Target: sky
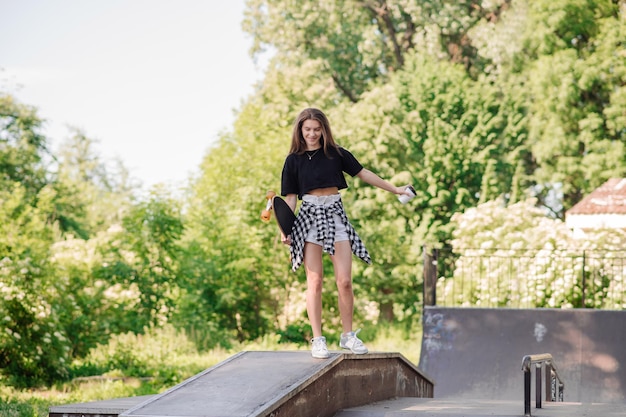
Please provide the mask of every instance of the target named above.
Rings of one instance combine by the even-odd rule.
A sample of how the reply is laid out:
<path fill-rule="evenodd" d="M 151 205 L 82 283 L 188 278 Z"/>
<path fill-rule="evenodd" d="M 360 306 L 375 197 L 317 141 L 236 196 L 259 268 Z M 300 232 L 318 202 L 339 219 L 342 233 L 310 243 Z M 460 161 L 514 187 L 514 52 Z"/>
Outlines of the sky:
<path fill-rule="evenodd" d="M 198 174 L 201 161 L 220 133 L 231 130 L 235 111 L 253 91 L 256 83 L 263 79 L 263 62 L 255 63 L 249 53 L 253 38 L 240 29 L 246 0 L 0 0 L 0 92 L 9 93 L 21 103 L 37 108 L 39 117 L 45 119 L 43 132 L 54 152 L 70 134 L 70 127 L 79 129 L 88 137 L 96 141 L 96 152 L 105 160 L 121 159 L 133 177 L 147 189 L 158 182 L 173 186 L 183 185 L 190 176 Z"/>

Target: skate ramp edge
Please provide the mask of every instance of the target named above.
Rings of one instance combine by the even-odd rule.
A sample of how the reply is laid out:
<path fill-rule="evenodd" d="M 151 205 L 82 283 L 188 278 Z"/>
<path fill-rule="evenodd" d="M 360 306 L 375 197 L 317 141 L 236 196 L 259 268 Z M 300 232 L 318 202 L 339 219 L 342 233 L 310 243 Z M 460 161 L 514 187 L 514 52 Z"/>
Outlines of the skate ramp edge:
<path fill-rule="evenodd" d="M 564 382 L 564 402 L 626 403 L 626 311 L 617 311 L 578 309 L 494 309 L 425 307 L 423 319 L 423 334 L 419 368 L 435 382 L 434 398 L 467 398 L 501 400 L 521 400 L 523 396 L 523 386 L 522 357 L 532 354 L 550 353 Z"/>
<path fill-rule="evenodd" d="M 331 357 L 325 360 L 313 359 L 308 351 L 278 351 L 270 352 L 244 351 L 160 394 L 120 414 L 121 417 L 158 416 L 180 417 L 203 416 L 207 417 L 228 416 L 309 416 L 314 409 L 318 415 L 332 415 L 339 410 L 399 397 L 433 397 L 433 382 L 399 353 L 373 353 L 359 355 L 331 352 Z"/>

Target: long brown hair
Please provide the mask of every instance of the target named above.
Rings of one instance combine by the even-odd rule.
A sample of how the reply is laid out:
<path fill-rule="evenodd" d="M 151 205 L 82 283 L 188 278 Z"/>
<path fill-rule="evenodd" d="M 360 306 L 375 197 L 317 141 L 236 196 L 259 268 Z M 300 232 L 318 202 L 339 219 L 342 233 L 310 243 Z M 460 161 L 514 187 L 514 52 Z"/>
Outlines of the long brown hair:
<path fill-rule="evenodd" d="M 302 129 L 303 123 L 307 120 L 315 120 L 319 122 L 321 126 L 322 134 L 320 140 L 323 149 L 326 156 L 329 156 L 328 150 L 332 147 L 340 153 L 339 146 L 335 143 L 330 126 L 330 124 L 325 114 L 321 110 L 314 108 L 307 108 L 301 111 L 294 123 L 293 128 L 291 145 L 289 153 L 303 154 L 306 150 L 306 143 L 302 134 Z"/>

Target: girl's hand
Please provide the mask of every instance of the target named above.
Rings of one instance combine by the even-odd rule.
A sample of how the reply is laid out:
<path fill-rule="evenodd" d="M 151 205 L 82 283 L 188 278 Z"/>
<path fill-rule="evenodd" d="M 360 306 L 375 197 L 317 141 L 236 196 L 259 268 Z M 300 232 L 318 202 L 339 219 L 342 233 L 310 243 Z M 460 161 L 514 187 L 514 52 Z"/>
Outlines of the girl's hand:
<path fill-rule="evenodd" d="M 281 234 L 281 242 L 286 245 L 290 246 L 292 242 L 290 236 L 285 236 L 282 232 Z"/>
<path fill-rule="evenodd" d="M 394 192 L 395 194 L 400 195 L 407 195 L 413 197 L 413 195 L 410 190 L 409 192 L 409 187 L 414 187 L 410 184 L 408 184 L 400 187 L 396 187 L 396 189 Z"/>

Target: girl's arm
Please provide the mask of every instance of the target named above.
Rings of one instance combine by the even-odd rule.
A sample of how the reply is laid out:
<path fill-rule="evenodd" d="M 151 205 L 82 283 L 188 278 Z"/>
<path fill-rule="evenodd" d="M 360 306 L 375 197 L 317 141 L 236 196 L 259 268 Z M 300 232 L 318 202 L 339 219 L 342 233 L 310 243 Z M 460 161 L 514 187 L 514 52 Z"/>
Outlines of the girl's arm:
<path fill-rule="evenodd" d="M 285 200 L 294 213 L 295 213 L 295 210 L 297 202 L 297 195 L 295 194 L 288 194 L 285 196 Z"/>
<path fill-rule="evenodd" d="M 409 191 L 405 190 L 411 185 L 409 184 L 400 187 L 396 187 L 391 184 L 387 181 L 382 179 L 376 174 L 369 170 L 364 168 L 359 172 L 356 176 L 365 182 L 371 185 L 382 189 L 395 194 L 400 195 L 406 194 L 411 195 Z"/>
<path fill-rule="evenodd" d="M 285 201 L 295 214 L 295 210 L 297 202 L 297 194 L 287 194 L 285 197 Z M 287 245 L 291 245 L 292 241 L 290 236 L 285 236 L 281 231 L 281 242 Z"/>

